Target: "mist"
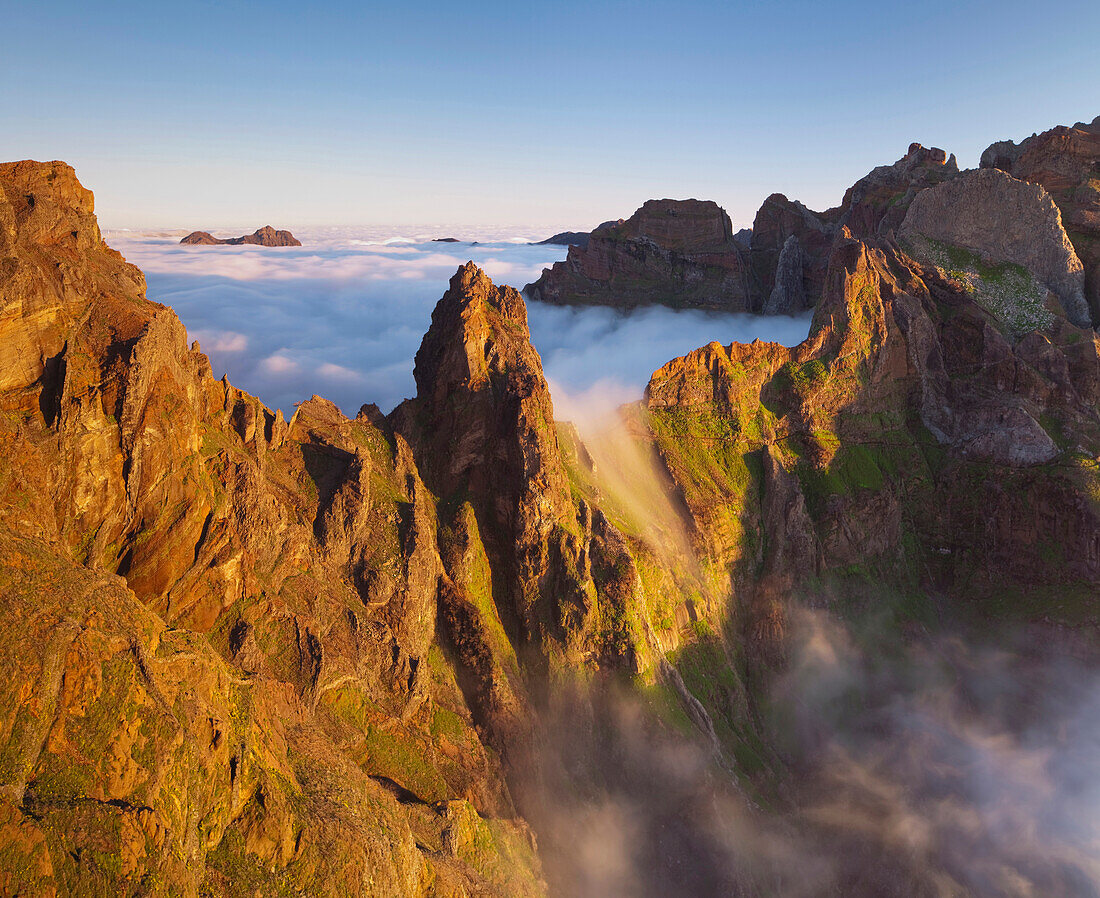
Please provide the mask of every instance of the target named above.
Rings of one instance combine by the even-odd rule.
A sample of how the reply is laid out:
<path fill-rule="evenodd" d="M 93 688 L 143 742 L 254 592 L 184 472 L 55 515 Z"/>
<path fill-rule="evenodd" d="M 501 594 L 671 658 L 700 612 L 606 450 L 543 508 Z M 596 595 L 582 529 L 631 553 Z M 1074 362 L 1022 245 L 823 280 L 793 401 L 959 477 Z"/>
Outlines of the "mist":
<path fill-rule="evenodd" d="M 374 402 L 386 411 L 414 393 L 413 360 L 436 304 L 458 266 L 472 259 L 496 282 L 521 288 L 566 254 L 566 247 L 527 245 L 548 235 L 539 230 L 515 228 L 477 229 L 431 226 L 402 230 L 383 228 L 295 230 L 304 247 L 179 246 L 180 232 L 108 231 L 107 241 L 146 273 L 149 298 L 172 307 L 210 358 L 216 377 L 226 373 L 231 381 L 289 417 L 297 403 L 317 393 L 334 402 L 352 417 L 363 403 Z M 604 409 L 639 398 L 652 372 L 664 363 L 710 341 L 769 339 L 793 345 L 805 338 L 810 320 L 653 309 L 624 314 L 605 308 L 571 309 L 528 303 L 532 339 L 543 360 L 560 418 L 567 418 L 579 395 L 589 407 L 596 396 Z M 471 242 L 441 243 L 431 239 L 453 235 Z"/>
<path fill-rule="evenodd" d="M 824 611 L 797 610 L 792 616 L 790 663 L 772 679 L 758 708 L 761 740 L 775 748 L 753 780 L 700 731 L 669 726 L 667 710 L 609 682 L 598 684 L 589 702 L 564 702 L 544 720 L 539 789 L 526 796 L 554 888 L 568 895 L 909 896 L 1097 896 L 1100 884 L 1100 675 L 1079 635 L 1054 627 L 1038 626 L 978 633 L 962 626 L 938 635 L 920 634 L 906 642 L 865 620 L 853 627 Z"/>

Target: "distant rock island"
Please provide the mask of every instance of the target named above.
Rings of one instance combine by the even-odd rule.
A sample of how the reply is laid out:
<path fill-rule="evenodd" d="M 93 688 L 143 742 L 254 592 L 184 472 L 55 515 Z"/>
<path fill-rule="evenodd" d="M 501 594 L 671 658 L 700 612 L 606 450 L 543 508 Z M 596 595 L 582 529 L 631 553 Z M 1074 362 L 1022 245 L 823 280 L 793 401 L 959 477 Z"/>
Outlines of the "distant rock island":
<path fill-rule="evenodd" d="M 288 230 L 276 230 L 270 226 L 264 226 L 251 234 L 235 238 L 222 239 L 213 237 L 210 233 L 202 231 L 195 231 L 180 240 L 180 245 L 256 245 L 272 247 L 301 246 L 301 242 Z"/>
<path fill-rule="evenodd" d="M 587 248 L 589 241 L 592 232 L 564 231 L 553 235 L 545 240 L 534 242 L 528 245 L 552 245 L 575 246 L 582 249 Z M 599 230 L 615 226 L 623 223 L 623 219 L 602 222 L 595 230 Z"/>

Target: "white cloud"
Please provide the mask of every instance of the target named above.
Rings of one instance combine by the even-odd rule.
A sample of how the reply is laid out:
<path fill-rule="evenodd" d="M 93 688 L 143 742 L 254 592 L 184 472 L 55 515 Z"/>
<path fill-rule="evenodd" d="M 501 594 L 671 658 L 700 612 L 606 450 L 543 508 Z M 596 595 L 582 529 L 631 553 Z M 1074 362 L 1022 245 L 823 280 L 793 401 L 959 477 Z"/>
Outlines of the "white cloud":
<path fill-rule="evenodd" d="M 261 363 L 262 368 L 272 374 L 279 375 L 293 374 L 300 370 L 300 366 L 293 360 L 283 355 L 277 354 L 265 358 Z"/>
<path fill-rule="evenodd" d="M 536 229 L 466 229 L 442 224 L 407 229 L 317 229 L 296 233 L 305 245 L 299 248 L 179 246 L 177 234 L 110 231 L 107 240 L 146 272 L 149 298 L 171 305 L 210 357 L 216 376 L 226 372 L 233 383 L 290 415 L 296 403 L 317 392 L 352 414 L 366 401 L 388 409 L 414 393 L 413 360 L 435 305 L 457 267 L 472 259 L 495 280 L 521 288 L 567 252 L 563 246 L 531 246 L 525 241 L 549 236 Z M 640 397 L 651 372 L 670 359 L 715 339 L 725 343 L 758 337 L 793 343 L 805 336 L 808 321 L 652 309 L 624 315 L 605 308 L 571 309 L 529 304 L 533 340 L 552 384 L 560 418 L 574 414 L 569 407 L 589 409 Z M 453 235 L 481 243 L 435 243 L 431 238 Z"/>
<path fill-rule="evenodd" d="M 191 331 L 191 338 L 200 342 L 201 346 L 206 353 L 225 353 L 244 352 L 248 346 L 248 338 L 243 334 L 227 331 L 200 330 Z"/>
<path fill-rule="evenodd" d="M 346 367 L 330 363 L 324 363 L 318 367 L 317 372 L 322 378 L 341 381 L 347 381 L 357 383 L 363 381 L 363 375 L 359 372 Z"/>

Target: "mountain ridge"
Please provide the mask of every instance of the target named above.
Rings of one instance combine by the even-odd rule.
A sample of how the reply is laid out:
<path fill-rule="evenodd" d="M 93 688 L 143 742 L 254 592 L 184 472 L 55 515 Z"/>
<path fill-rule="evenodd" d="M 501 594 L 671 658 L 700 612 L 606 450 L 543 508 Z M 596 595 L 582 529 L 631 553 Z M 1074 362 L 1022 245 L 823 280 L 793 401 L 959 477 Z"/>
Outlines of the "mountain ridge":
<path fill-rule="evenodd" d="M 901 643 L 955 616 L 1078 632 L 1082 652 L 1094 654 L 1100 562 L 1100 342 L 1020 256 L 989 260 L 948 233 L 925 234 L 915 214 L 907 243 L 854 211 L 832 239 L 809 337 L 801 345 L 711 343 L 663 366 L 603 442 L 557 421 L 521 295 L 468 263 L 454 274 L 416 356 L 417 395 L 385 417 L 366 405 L 353 420 L 320 396 L 301 402 L 290 421 L 213 372 L 173 311 L 146 298 L 143 275 L 101 240 L 91 195 L 63 163 L 0 164 L 0 428 L 0 619 L 11 638 L 0 641 L 0 824 L 9 846 L 0 856 L 2 888 L 44 895 L 105 892 L 202 895 L 296 894 L 533 895 L 570 891 L 572 819 L 562 782 L 607 790 L 630 773 L 603 766 L 618 693 L 626 691 L 652 737 L 704 757 L 706 789 L 748 810 L 797 803 L 798 773 L 768 721 L 769 688 L 790 669 L 794 623 L 808 609 L 884 617 Z M 655 895 L 684 882 L 763 896 L 790 871 L 722 868 L 688 799 L 630 855 Z M 894 880 L 920 895 L 949 872 L 874 839 L 874 851 L 841 854 L 831 887 Z M 948 161 L 912 147 L 897 181 Z M 706 240 L 734 237 L 708 206 L 697 223 Z M 1050 215 L 1034 225 L 1069 253 Z"/>

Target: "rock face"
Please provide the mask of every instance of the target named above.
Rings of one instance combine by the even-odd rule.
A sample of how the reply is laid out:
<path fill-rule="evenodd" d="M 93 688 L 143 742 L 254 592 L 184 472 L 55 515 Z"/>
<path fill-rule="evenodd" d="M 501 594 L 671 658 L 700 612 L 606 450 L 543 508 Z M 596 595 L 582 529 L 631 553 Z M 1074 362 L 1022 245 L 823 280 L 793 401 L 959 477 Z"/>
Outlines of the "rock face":
<path fill-rule="evenodd" d="M 207 232 L 197 231 L 192 233 L 181 239 L 180 244 L 185 245 L 256 245 L 272 247 L 295 246 L 303 245 L 287 230 L 276 230 L 270 226 L 264 226 L 251 234 L 236 238 L 222 239 L 216 238 Z"/>
<path fill-rule="evenodd" d="M 763 314 L 793 314 L 804 310 L 807 306 L 804 282 L 805 255 L 798 237 L 792 233 L 785 242 L 776 267 L 775 283 L 763 310 Z"/>
<path fill-rule="evenodd" d="M 1056 294 L 1070 320 L 1081 327 L 1090 324 L 1089 310 L 1084 294 L 1084 270 L 1062 225 L 1060 211 L 1043 188 L 1014 178 L 996 169 L 983 169 L 968 172 L 931 190 L 926 190 L 915 198 L 898 233 L 902 241 L 921 237 L 971 250 L 992 263 L 1011 263 L 1023 266 Z"/>
<path fill-rule="evenodd" d="M 435 502 L 420 478 L 410 446 L 368 411 L 352 422 L 322 398 L 303 403 L 289 423 L 248 395 L 212 378 L 208 362 L 171 311 L 144 298 L 144 278 L 99 238 L 90 196 L 64 164 L 18 163 L 0 168 L 2 380 L 0 384 L 0 624 L 24 637 L 0 642 L 0 815 L 6 836 L 0 872 L 4 892 L 32 894 L 254 894 L 542 894 L 545 888 L 529 831 L 516 814 L 499 760 L 485 748 L 456 679 L 456 661 L 436 643 L 442 573 Z"/>
<path fill-rule="evenodd" d="M 926 148 L 918 143 L 912 143 L 905 156 L 892 165 L 877 167 L 847 190 L 840 207 L 841 212 L 837 220 L 838 227 L 847 227 L 853 236 L 863 239 L 886 235 L 897 230 L 918 193 L 955 177 L 959 172 L 955 157 L 938 148 Z"/>
<path fill-rule="evenodd" d="M 1100 356 L 1095 335 L 1053 315 L 1045 328 L 1019 340 L 976 302 L 971 293 L 930 266 L 924 267 L 892 244 L 869 245 L 844 233 L 832 255 L 823 296 L 808 341 L 793 349 L 766 343 L 705 347 L 656 371 L 646 392 L 658 444 L 685 496 L 697 529 L 713 554 L 751 571 L 758 563 L 799 579 L 820 546 L 819 573 L 851 564 L 896 572 L 912 546 L 940 584 L 967 584 L 971 594 L 1042 583 L 1044 577 L 1063 584 L 1100 578 L 1093 506 L 1084 498 L 1094 475 L 1043 466 L 1084 446 L 1098 446 L 1100 420 L 1092 406 L 1100 392 Z M 712 433 L 726 433 L 746 459 L 760 446 L 767 453 L 761 510 L 743 516 L 737 529 L 721 526 L 731 504 L 742 509 L 754 486 L 732 488 L 701 474 L 699 445 Z M 780 527 L 787 537 L 765 542 L 802 560 L 788 564 L 746 552 L 745 532 Z M 1066 552 L 1044 562 L 1036 553 L 1043 525 L 1028 509 L 1041 508 L 1060 519 L 1058 540 Z M 746 639 L 760 639 L 761 620 L 770 620 L 765 589 L 761 617 L 746 614 Z M 796 475 L 808 517 L 804 517 L 775 464 Z M 782 512 L 769 511 L 768 482 L 780 484 Z"/>
<path fill-rule="evenodd" d="M 601 597 L 611 593 L 634 564 L 600 514 L 573 499 L 558 443 L 550 397 L 537 352 L 531 347 L 523 299 L 512 287 L 497 287 L 471 262 L 459 270 L 433 313 L 432 324 L 417 354 L 414 372 L 419 396 L 394 411 L 395 424 L 414 447 L 425 481 L 447 509 L 456 508 L 457 538 L 465 544 L 479 534 L 494 577 L 488 595 L 481 596 L 481 607 L 490 607 L 516 646 L 536 667 L 577 665 L 586 654 L 609 652 L 597 627 Z M 606 556 L 623 570 L 609 580 L 599 564 Z M 450 571 L 453 580 L 462 581 L 458 571 Z M 453 527 L 445 517 L 444 530 Z"/>
<path fill-rule="evenodd" d="M 792 201 L 781 194 L 773 194 L 766 199 L 755 217 L 750 239 L 750 256 L 752 268 L 763 296 L 770 297 L 775 287 L 780 256 L 788 240 L 795 236 L 802 251 L 803 273 L 803 292 L 812 303 L 821 293 L 828 256 L 836 228 L 834 219 L 827 213 L 821 214 L 813 212 L 797 201 Z"/>
<path fill-rule="evenodd" d="M 1100 321 L 1100 173 L 1100 116 L 1089 124 L 1078 123 L 1071 127 L 1060 126 L 1026 139 L 1017 144 L 1010 141 L 995 142 L 982 153 L 981 168 L 998 168 L 1020 179 L 1041 185 L 1052 197 L 1061 211 L 1063 224 L 1085 271 L 1085 291 L 1094 323 Z"/>
<path fill-rule="evenodd" d="M 914 193 L 901 232 L 927 244 L 925 255 L 882 232 L 861 239 L 829 212 L 817 233 L 834 229 L 809 338 L 799 346 L 711 343 L 655 371 L 643 402 L 622 412 L 617 437 L 606 444 L 557 423 L 520 294 L 468 263 L 453 276 L 415 359 L 417 395 L 386 417 L 367 404 L 353 421 L 320 396 L 301 403 L 289 422 L 212 372 L 172 311 L 146 299 L 142 274 L 101 241 L 90 195 L 63 163 L 0 166 L 0 641 L 0 892 L 22 894 L 526 896 L 547 894 L 546 877 L 570 894 L 578 818 L 546 811 L 546 784 L 572 809 L 578 792 L 601 794 L 635 777 L 647 793 L 662 791 L 660 766 L 637 765 L 601 707 L 601 699 L 643 725 L 631 731 L 710 771 L 702 781 L 673 776 L 677 806 L 697 790 L 713 805 L 758 794 L 786 810 L 795 771 L 766 728 L 768 683 L 789 664 L 791 618 L 806 606 L 899 615 L 898 635 L 936 620 L 942 609 L 1095 630 L 1100 569 L 1100 341 L 1046 297 L 1001 289 L 1057 258 L 1056 214 L 1038 189 L 996 172 L 969 173 Z M 700 894 L 771 895 L 778 878 L 707 877 L 710 824 L 677 807 L 643 826 L 636 857 L 667 895 L 690 867 Z M 666 241 L 669 256 L 731 238 L 728 220 L 702 209 L 684 226 L 662 219 L 614 225 L 621 242 Z M 788 304 L 808 285 L 808 239 L 787 233 L 771 298 Z M 1008 209 L 1031 224 L 1034 240 L 988 233 L 960 196 L 998 222 Z M 952 240 L 979 233 L 972 249 L 930 235 L 929 208 L 951 212 Z M 878 894 L 857 875 L 835 893 Z M 992 246 L 1025 262 L 982 259 Z"/>
<path fill-rule="evenodd" d="M 567 259 L 544 271 L 541 279 L 524 289 L 533 299 L 554 304 L 601 304 L 624 308 L 653 304 L 741 311 L 752 309 L 755 295 L 745 254 L 733 238 L 732 224 L 726 212 L 709 200 L 649 200 L 630 218 L 619 223 L 602 225 L 591 233 L 586 247 L 571 246 Z"/>
<path fill-rule="evenodd" d="M 751 256 L 753 269 L 765 298 L 764 311 L 777 307 L 772 298 L 780 273 L 791 279 L 791 263 L 781 270 L 781 255 L 791 237 L 795 237 L 802 249 L 803 289 L 806 306 L 815 306 L 822 293 L 826 271 L 834 241 L 845 226 L 855 236 L 867 239 L 889 234 L 899 227 L 912 201 L 920 191 L 954 177 L 959 172 L 954 157 L 937 148 L 926 148 L 913 142 L 904 156 L 892 165 L 877 167 L 847 190 L 840 206 L 820 213 L 811 211 L 802 204 L 777 193 L 767 198 L 756 215 L 751 238 Z M 795 288 L 792 281 L 781 289 L 780 297 L 788 297 Z M 776 298 L 781 309 L 787 300 Z"/>
<path fill-rule="evenodd" d="M 628 220 L 602 225 L 590 234 L 587 243 L 575 245 L 567 259 L 549 269 L 524 291 L 536 300 L 558 304 L 601 304 L 627 308 L 656 303 L 674 306 L 789 314 L 814 305 L 820 297 L 832 245 L 842 227 L 859 237 L 885 236 L 898 228 L 916 194 L 959 174 L 955 159 L 942 150 L 914 144 L 895 164 L 876 168 L 847 191 L 840 206 L 819 214 L 780 194 L 769 195 L 757 213 L 752 230 L 733 233 L 728 215 L 712 201 L 650 200 Z"/>

